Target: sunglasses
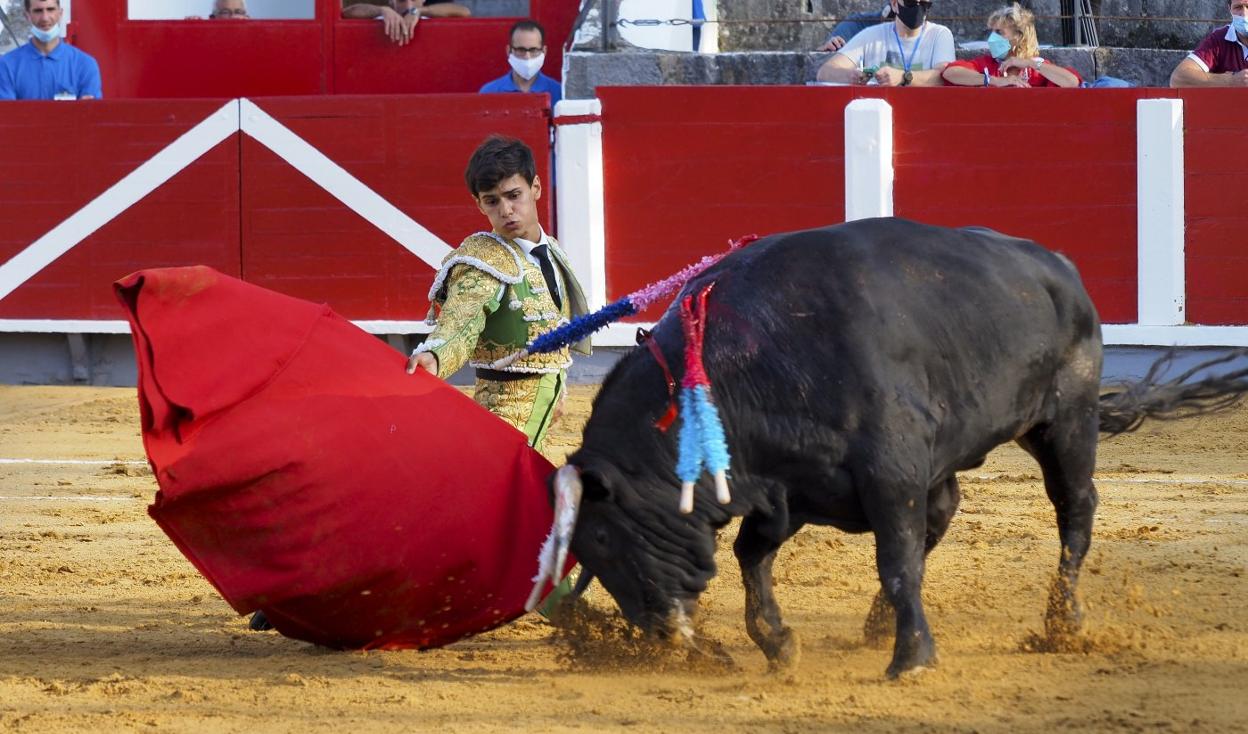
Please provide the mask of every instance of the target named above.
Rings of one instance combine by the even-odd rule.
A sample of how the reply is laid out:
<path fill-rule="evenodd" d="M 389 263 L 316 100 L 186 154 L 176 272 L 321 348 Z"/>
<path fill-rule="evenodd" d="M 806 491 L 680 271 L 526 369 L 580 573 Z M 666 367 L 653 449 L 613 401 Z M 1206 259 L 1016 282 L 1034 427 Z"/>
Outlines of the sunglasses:
<path fill-rule="evenodd" d="M 918 6 L 929 11 L 932 6 L 932 0 L 903 0 L 902 5 L 909 7 L 914 7 Z"/>

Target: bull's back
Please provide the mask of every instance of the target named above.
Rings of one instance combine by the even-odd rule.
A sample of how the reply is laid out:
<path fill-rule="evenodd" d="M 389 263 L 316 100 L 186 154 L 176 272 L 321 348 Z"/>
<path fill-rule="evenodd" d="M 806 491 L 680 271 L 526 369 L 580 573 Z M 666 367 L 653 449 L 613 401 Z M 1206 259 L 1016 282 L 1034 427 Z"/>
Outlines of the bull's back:
<path fill-rule="evenodd" d="M 897 219 L 877 219 L 767 237 L 730 256 L 691 285 L 693 290 L 715 280 L 712 310 L 708 321 L 707 362 L 714 379 L 726 382 L 716 395 L 748 411 L 756 395 L 765 394 L 773 412 L 803 415 L 812 423 L 857 430 L 899 417 L 924 424 L 937 441 L 949 441 L 951 453 L 974 453 L 1006 439 L 1042 411 L 1056 373 L 1075 349 L 1094 349 L 1099 360 L 1100 339 L 1098 318 L 1074 268 L 1063 258 L 1029 242 L 985 230 L 940 228 Z M 731 395 L 739 391 L 748 397 L 743 401 Z"/>

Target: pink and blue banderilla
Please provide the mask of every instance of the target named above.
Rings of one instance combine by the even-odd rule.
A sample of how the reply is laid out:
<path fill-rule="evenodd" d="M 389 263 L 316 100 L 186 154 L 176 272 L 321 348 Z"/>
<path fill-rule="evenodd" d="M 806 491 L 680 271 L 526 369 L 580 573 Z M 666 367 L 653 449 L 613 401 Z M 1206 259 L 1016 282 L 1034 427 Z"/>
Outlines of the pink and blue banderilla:
<path fill-rule="evenodd" d="M 726 473 L 730 463 L 724 429 L 711 396 L 711 385 L 702 361 L 702 350 L 706 321 L 706 301 L 713 283 L 694 296 L 686 296 L 680 306 L 682 326 L 685 337 L 685 371 L 680 399 L 681 430 L 678 442 L 677 473 L 682 482 L 680 511 L 687 514 L 693 510 L 693 487 L 704 469 L 714 477 L 718 502 L 725 504 L 730 502 Z M 490 367 L 501 370 L 530 354 L 553 352 L 579 341 L 602 328 L 623 318 L 640 312 L 680 289 L 691 279 L 733 251 L 759 238 L 755 234 L 731 242 L 728 252 L 705 257 L 663 280 L 646 286 L 592 313 L 578 317 L 566 324 L 541 335 L 522 350 L 494 362 Z"/>

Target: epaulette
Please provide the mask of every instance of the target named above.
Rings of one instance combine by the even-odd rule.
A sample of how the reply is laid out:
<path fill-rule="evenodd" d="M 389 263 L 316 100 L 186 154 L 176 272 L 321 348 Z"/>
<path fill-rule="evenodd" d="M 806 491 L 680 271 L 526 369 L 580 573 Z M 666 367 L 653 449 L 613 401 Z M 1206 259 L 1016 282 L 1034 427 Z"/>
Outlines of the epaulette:
<path fill-rule="evenodd" d="M 479 232 L 468 237 L 454 250 L 445 257 L 431 287 L 428 298 L 432 304 L 444 300 L 445 283 L 452 269 L 458 265 L 467 265 L 477 269 L 503 283 L 515 285 L 523 279 L 524 269 L 520 247 L 509 244 L 497 234 L 490 232 Z"/>

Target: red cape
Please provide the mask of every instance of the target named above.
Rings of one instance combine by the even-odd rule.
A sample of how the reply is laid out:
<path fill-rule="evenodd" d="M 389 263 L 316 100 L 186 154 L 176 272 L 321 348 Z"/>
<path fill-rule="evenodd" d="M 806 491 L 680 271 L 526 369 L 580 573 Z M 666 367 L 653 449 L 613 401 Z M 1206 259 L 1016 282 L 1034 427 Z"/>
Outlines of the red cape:
<path fill-rule="evenodd" d="M 240 614 L 262 609 L 283 635 L 340 648 L 432 648 L 497 626 L 522 614 L 540 547 L 553 519 L 544 482 L 554 468 L 527 444 L 525 436 L 446 383 L 423 372 L 405 374 L 405 357 L 322 306 L 281 295 L 200 267 L 142 270 L 114 284 L 128 314 L 137 355 L 143 442 L 160 488 L 148 512 L 179 548 Z"/>

